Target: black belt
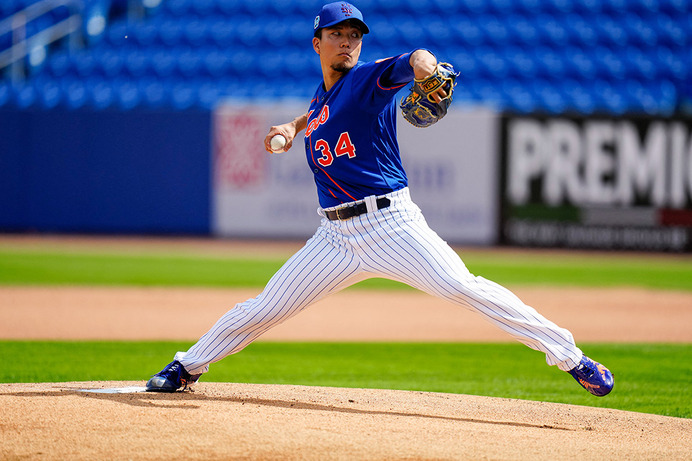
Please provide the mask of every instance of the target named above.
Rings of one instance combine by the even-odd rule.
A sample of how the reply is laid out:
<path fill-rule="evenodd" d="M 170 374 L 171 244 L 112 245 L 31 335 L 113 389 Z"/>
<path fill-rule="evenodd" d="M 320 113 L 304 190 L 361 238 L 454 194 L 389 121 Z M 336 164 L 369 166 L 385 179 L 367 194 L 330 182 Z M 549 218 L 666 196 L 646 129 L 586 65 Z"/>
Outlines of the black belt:
<path fill-rule="evenodd" d="M 350 206 L 333 210 L 324 210 L 326 217 L 330 220 L 345 220 L 363 214 L 367 212 L 367 206 L 365 202 L 360 202 L 360 203 Z M 377 210 L 390 206 L 391 200 L 386 197 L 376 199 Z"/>

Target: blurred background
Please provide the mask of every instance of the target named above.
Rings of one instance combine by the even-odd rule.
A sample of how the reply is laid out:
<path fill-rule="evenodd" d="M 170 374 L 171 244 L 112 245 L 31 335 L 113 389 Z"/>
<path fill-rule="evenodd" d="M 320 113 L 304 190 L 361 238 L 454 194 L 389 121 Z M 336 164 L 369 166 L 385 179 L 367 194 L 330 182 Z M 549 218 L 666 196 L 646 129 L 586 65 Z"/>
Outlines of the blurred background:
<path fill-rule="evenodd" d="M 310 235 L 315 223 L 266 231 L 260 222 L 276 212 L 276 204 L 245 220 L 260 227 L 219 227 L 218 223 L 245 218 L 222 215 L 217 204 L 234 198 L 219 199 L 220 191 L 241 190 L 242 197 L 277 177 L 311 186 L 311 178 L 252 158 L 242 133 L 253 132 L 261 140 L 271 124 L 285 122 L 271 114 L 303 111 L 321 79 L 318 58 L 311 49 L 312 23 L 323 2 L 316 0 L 2 0 L 0 10 L 0 231 L 135 233 L 287 237 Z M 413 165 L 412 182 L 423 183 L 422 202 L 433 201 L 442 194 L 492 196 L 481 224 L 471 219 L 482 212 L 469 205 L 439 219 L 447 239 L 454 243 L 592 247 L 689 251 L 692 222 L 692 151 L 690 133 L 692 110 L 692 0 L 362 0 L 356 2 L 371 30 L 364 42 L 362 60 L 371 60 L 425 47 L 461 71 L 453 108 L 465 116 L 455 121 L 484 120 L 478 132 L 489 139 L 480 146 L 456 146 L 444 140 L 430 148 L 453 153 L 437 160 L 439 169 Z M 444 164 L 460 159 L 492 158 L 476 175 L 482 183 L 466 189 L 449 189 L 449 181 L 466 182 L 444 175 Z M 480 237 L 454 233 L 455 227 L 480 225 L 493 228 Z"/>

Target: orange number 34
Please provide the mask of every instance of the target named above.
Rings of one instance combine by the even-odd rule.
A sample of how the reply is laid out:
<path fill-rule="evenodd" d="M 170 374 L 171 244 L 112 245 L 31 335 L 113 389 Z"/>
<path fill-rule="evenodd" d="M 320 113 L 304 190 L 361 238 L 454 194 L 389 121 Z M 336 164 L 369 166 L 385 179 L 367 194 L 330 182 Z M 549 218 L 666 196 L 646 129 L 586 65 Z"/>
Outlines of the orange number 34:
<path fill-rule="evenodd" d="M 334 152 L 337 157 L 346 155 L 350 158 L 356 157 L 355 147 L 352 143 L 348 132 L 345 132 L 340 135 L 335 147 Z M 335 157 L 331 151 L 328 143 L 323 139 L 319 139 L 315 144 L 315 149 L 320 151 L 322 155 L 321 157 L 317 159 L 317 162 L 324 167 L 330 166 L 333 162 Z"/>

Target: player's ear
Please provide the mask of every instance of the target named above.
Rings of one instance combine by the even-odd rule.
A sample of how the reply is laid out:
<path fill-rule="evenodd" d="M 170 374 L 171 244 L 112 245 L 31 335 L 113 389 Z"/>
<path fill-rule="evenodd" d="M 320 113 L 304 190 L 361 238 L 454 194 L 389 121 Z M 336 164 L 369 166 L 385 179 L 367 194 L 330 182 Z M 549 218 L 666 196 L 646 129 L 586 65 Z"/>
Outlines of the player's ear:
<path fill-rule="evenodd" d="M 313 44 L 313 48 L 318 55 L 320 54 L 320 39 L 316 37 L 313 37 L 312 44 Z"/>

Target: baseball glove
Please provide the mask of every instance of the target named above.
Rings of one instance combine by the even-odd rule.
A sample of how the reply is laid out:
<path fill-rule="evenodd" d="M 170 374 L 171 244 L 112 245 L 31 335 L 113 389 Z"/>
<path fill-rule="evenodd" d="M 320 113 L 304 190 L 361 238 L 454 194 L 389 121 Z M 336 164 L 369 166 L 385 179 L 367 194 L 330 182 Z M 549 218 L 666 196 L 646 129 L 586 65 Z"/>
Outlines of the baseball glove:
<path fill-rule="evenodd" d="M 449 63 L 439 63 L 431 75 L 421 80 L 414 79 L 414 83 L 411 88 L 411 92 L 401 100 L 401 108 L 404 118 L 414 126 L 424 128 L 432 125 L 444 117 L 447 113 L 448 108 L 452 101 L 452 95 L 455 84 L 455 80 L 459 75 Z M 442 87 L 447 91 L 447 96 L 439 102 L 435 102 L 430 95 Z"/>

